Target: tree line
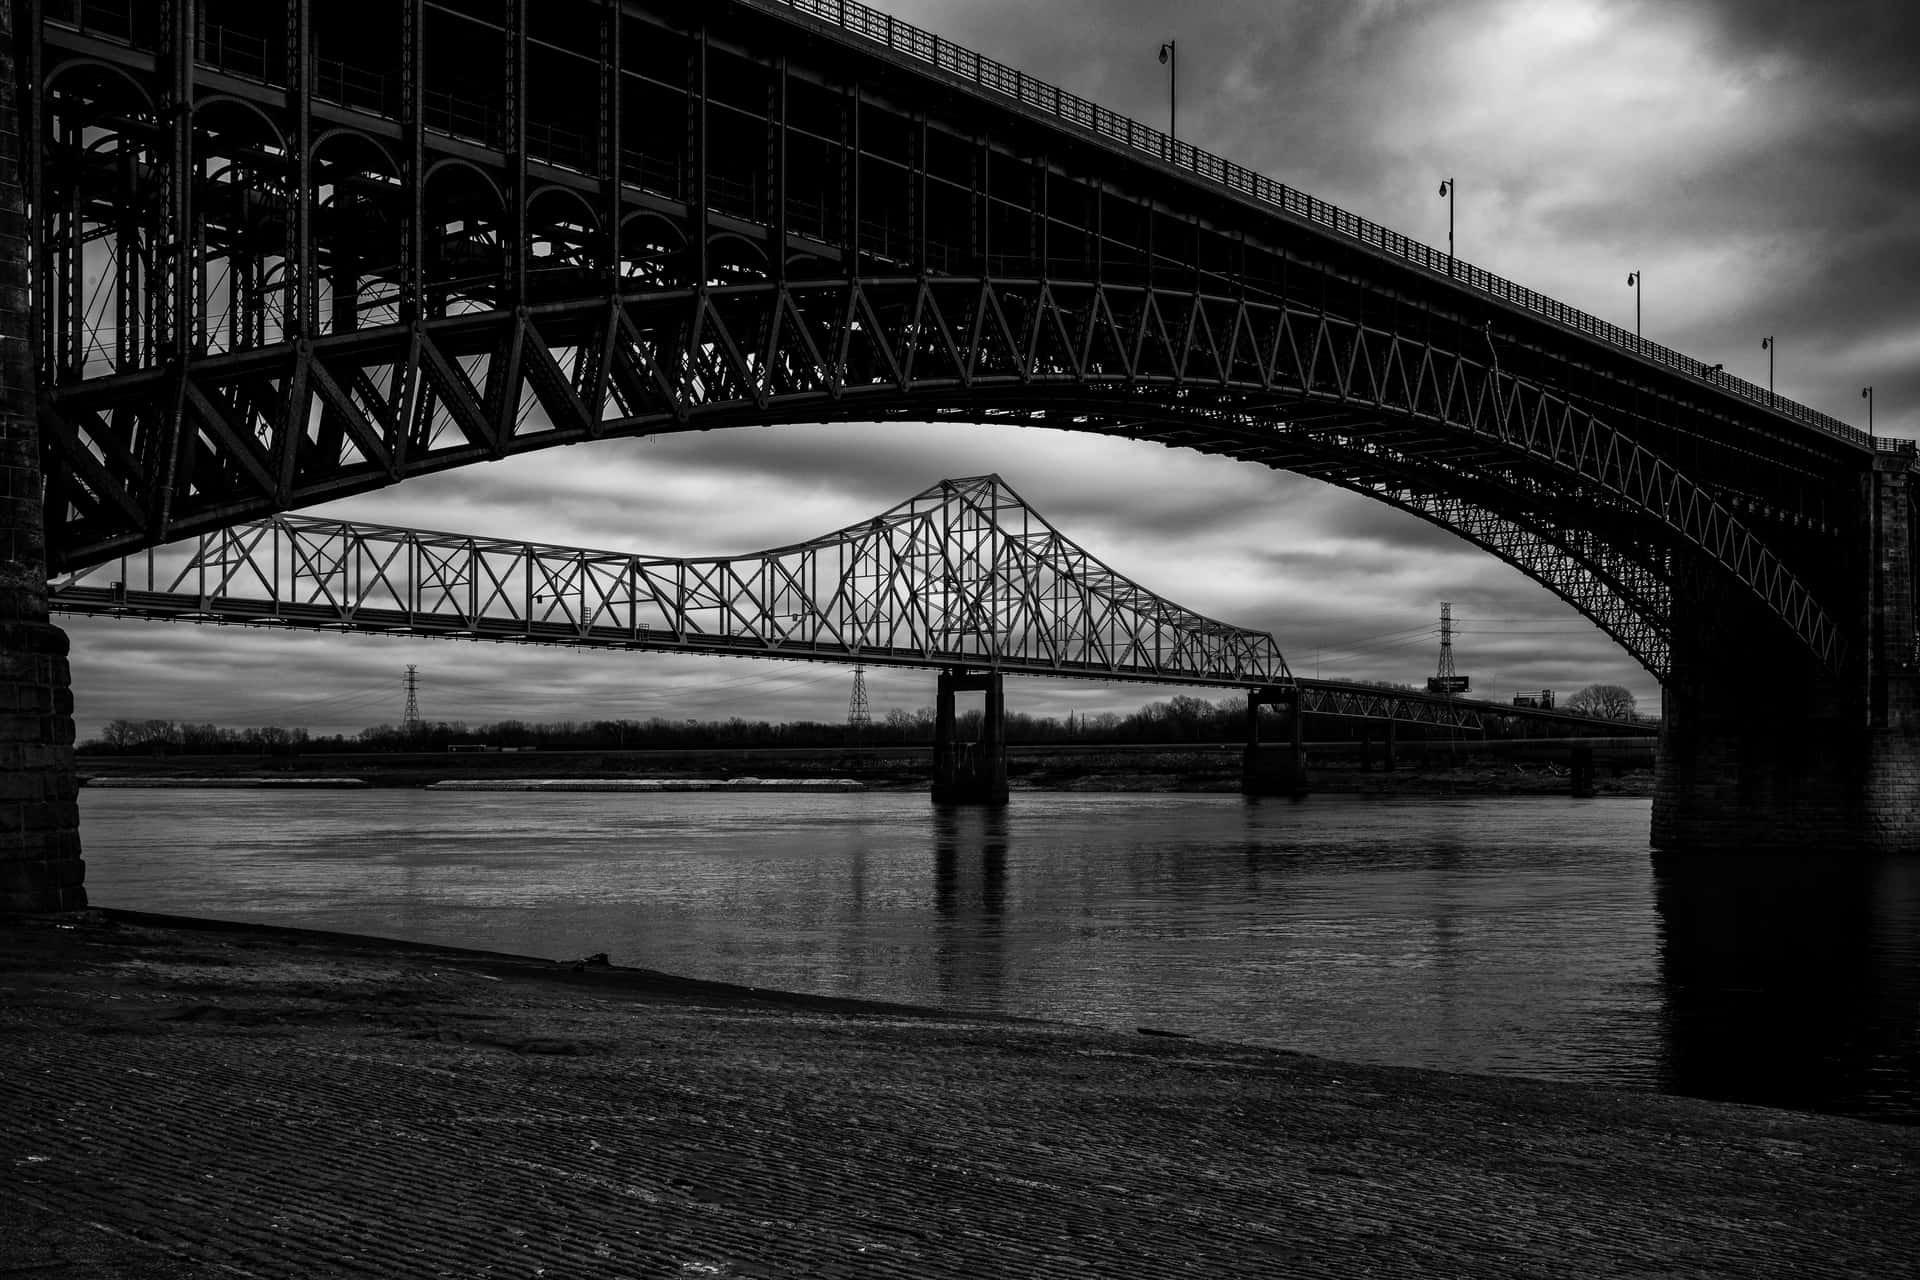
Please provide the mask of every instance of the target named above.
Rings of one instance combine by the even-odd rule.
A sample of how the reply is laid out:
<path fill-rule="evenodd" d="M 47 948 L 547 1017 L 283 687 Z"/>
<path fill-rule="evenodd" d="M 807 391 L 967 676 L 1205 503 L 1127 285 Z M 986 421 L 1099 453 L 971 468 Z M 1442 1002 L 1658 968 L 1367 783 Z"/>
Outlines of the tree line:
<path fill-rule="evenodd" d="M 669 718 L 569 720 L 534 722 L 512 719 L 475 725 L 456 721 L 423 722 L 417 726 L 380 724 L 351 735 L 314 735 L 305 728 L 270 726 L 240 728 L 158 719 L 108 721 L 99 737 L 80 743 L 78 752 L 90 755 L 391 753 L 484 749 L 616 750 L 930 745 L 934 734 L 934 708 L 925 706 L 911 711 L 893 707 L 867 725 L 853 726 L 843 721 L 698 720 Z M 1064 719 L 1009 710 L 1004 717 L 1008 743 L 1169 744 L 1238 741 L 1245 735 L 1245 698 L 1239 695 L 1214 700 L 1179 694 L 1171 699 L 1150 702 L 1129 713 L 1070 713 Z M 1565 709 L 1621 720 L 1635 719 L 1634 695 L 1617 685 L 1590 685 L 1566 699 Z M 1369 730 L 1360 722 L 1330 717 L 1309 717 L 1309 734 L 1317 739 L 1358 738 Z M 978 739 L 982 712 L 976 707 L 957 716 L 961 739 Z M 1418 737 L 1418 727 L 1402 726 L 1404 736 Z"/>

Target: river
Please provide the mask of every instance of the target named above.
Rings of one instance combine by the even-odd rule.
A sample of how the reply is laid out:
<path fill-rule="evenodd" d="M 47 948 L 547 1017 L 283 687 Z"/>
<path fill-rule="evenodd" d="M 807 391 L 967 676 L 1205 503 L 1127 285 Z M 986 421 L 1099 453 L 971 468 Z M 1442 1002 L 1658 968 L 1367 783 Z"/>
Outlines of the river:
<path fill-rule="evenodd" d="M 1195 1034 L 1364 1061 L 1583 1082 L 1920 1123 L 1920 859 L 1650 859 L 1647 799 L 1316 797 L 1302 803 L 1210 795 L 1016 793 L 1007 811 L 936 810 L 921 793 L 669 794 L 87 789 L 81 793 L 89 893 L 95 905 L 345 931 L 564 959 L 605 952 L 613 962 L 756 986 Z"/>

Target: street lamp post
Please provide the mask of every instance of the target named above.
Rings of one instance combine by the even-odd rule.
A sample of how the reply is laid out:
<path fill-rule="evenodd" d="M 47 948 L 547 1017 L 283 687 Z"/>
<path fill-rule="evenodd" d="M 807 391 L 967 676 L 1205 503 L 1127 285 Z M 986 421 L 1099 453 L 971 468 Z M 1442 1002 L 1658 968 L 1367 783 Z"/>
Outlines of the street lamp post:
<path fill-rule="evenodd" d="M 1448 237 L 1448 275 L 1451 280 L 1455 273 L 1455 245 L 1454 200 L 1455 180 L 1449 176 L 1439 184 L 1439 195 L 1447 200 L 1449 208 Z"/>
<path fill-rule="evenodd" d="M 1769 352 L 1769 399 L 1771 404 L 1777 400 L 1775 392 L 1775 364 L 1776 342 L 1774 337 L 1770 335 L 1762 341 L 1763 348 Z"/>
<path fill-rule="evenodd" d="M 1635 290 L 1636 322 L 1636 338 L 1640 338 L 1642 334 L 1641 313 L 1641 274 L 1639 270 L 1631 271 L 1627 279 L 1627 284 Z"/>
<path fill-rule="evenodd" d="M 1873 431 L 1873 409 L 1874 405 L 1873 388 L 1870 384 L 1862 389 L 1861 395 L 1867 401 L 1868 415 L 1868 433 L 1871 437 Z"/>
<path fill-rule="evenodd" d="M 1159 61 L 1169 67 L 1169 141 L 1177 139 L 1177 42 L 1172 40 L 1162 43 L 1159 52 Z"/>

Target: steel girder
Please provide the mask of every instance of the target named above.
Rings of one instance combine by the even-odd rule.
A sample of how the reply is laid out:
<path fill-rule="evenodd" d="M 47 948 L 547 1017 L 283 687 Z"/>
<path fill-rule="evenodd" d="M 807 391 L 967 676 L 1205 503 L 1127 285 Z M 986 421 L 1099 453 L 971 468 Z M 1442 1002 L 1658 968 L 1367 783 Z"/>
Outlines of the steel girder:
<path fill-rule="evenodd" d="M 148 561 L 146 587 L 128 581 L 129 564 L 111 586 L 99 583 L 108 566 L 52 584 L 61 611 L 342 630 L 917 666 L 984 666 L 1015 673 L 1160 683 L 1189 682 L 1258 687 L 1292 684 L 1292 675 L 1271 636 L 1212 620 L 1172 603 L 1118 574 L 1059 532 L 995 475 L 942 482 L 875 517 L 819 538 L 762 552 L 717 558 L 662 558 L 291 516 L 227 526 Z"/>
<path fill-rule="evenodd" d="M 1678 554 L 1708 559 L 1739 579 L 1823 661 L 1838 662 L 1843 647 L 1834 620 L 1759 538 L 1705 488 L 1575 404 L 1500 371 L 1498 363 L 1295 307 L 1130 285 L 950 278 L 741 284 L 448 316 L 195 360 L 185 367 L 90 380 L 50 395 L 46 413 L 65 464 L 48 496 L 60 504 L 58 568 L 73 568 L 169 538 L 475 461 L 606 436 L 738 424 L 914 416 L 1035 421 L 1227 452 L 1315 474 L 1317 459 L 1326 478 L 1428 515 L 1510 557 L 1617 635 L 1659 673 L 1658 613 L 1641 628 L 1549 566 L 1543 556 L 1622 561 L 1610 576 L 1638 581 Z M 1659 609 L 1658 583 L 1629 596 L 1632 610 Z M 1396 499 L 1411 469 L 1425 477 L 1424 498 Z M 1533 532 L 1493 538 L 1483 515 Z M 1451 485 L 1473 488 L 1478 502 L 1442 502 Z M 1565 517 L 1572 501 L 1591 527 Z"/>

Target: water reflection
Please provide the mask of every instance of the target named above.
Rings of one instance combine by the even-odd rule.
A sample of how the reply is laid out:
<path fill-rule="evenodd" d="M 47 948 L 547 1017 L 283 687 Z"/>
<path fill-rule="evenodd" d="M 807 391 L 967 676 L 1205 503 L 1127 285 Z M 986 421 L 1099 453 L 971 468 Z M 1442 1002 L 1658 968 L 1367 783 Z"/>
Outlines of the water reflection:
<path fill-rule="evenodd" d="M 936 925 L 935 983 L 947 1003 L 982 1001 L 996 1008 L 1000 1002 L 1006 979 L 1008 932 L 1004 926 L 1007 894 L 1008 824 L 1005 809 L 940 805 L 933 808 L 934 902 Z"/>
<path fill-rule="evenodd" d="M 717 795 L 368 793 L 331 807 L 294 794 L 92 791 L 82 794 L 90 894 L 100 904 L 376 934 L 560 958 L 606 951 L 616 962 L 754 985 L 1233 1039 L 1349 1059 L 1550 1078 L 1913 1120 L 1920 1087 L 1920 860 L 1649 860 L 1646 801 L 1544 797 L 1246 803 L 1233 796 L 1025 795 L 1006 810 L 933 807 L 918 793 Z"/>
<path fill-rule="evenodd" d="M 1920 1123 L 1912 1089 L 1920 1061 L 1920 858 L 1870 858 L 1809 854 L 1658 858 L 1654 861 L 1660 968 L 1666 1004 L 1660 1087 L 1673 1093 Z"/>

